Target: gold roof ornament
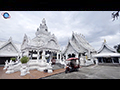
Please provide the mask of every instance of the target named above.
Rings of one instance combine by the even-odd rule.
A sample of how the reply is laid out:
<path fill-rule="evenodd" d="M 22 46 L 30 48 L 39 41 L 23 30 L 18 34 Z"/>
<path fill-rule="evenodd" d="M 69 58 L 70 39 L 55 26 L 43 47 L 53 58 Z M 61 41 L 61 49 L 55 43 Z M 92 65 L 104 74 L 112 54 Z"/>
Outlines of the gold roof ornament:
<path fill-rule="evenodd" d="M 84 37 L 83 33 L 82 36 L 83 37 Z"/>
<path fill-rule="evenodd" d="M 106 39 L 104 39 L 104 43 L 106 43 Z"/>

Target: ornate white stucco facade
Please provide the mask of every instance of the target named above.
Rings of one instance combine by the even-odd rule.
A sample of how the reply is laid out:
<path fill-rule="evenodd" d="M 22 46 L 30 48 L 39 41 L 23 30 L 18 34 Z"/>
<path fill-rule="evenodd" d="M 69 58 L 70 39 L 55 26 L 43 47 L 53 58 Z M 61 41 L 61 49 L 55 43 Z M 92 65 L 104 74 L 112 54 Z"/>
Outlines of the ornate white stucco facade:
<path fill-rule="evenodd" d="M 35 34 L 36 36 L 32 39 L 28 38 L 26 34 L 25 34 L 21 47 L 22 56 L 27 56 L 31 59 L 36 59 L 38 60 L 43 58 L 42 54 L 49 55 L 50 55 L 50 57 L 51 59 L 54 55 L 58 61 L 58 58 L 59 60 L 58 55 L 62 54 L 60 52 L 60 47 L 58 43 L 57 39 L 53 33 L 52 35 L 49 31 L 48 33 L 48 28 L 46 24 L 46 20 L 44 18 L 42 21 L 42 25 L 41 23 L 40 25 L 37 29 L 36 33 Z"/>
<path fill-rule="evenodd" d="M 21 45 L 13 42 L 12 38 L 10 37 L 8 41 L 7 42 L 3 41 L 0 41 L 0 64 L 4 64 L 6 60 L 10 61 L 10 58 L 15 57 L 17 58 L 19 56 L 20 52 L 20 47 Z"/>
<path fill-rule="evenodd" d="M 112 48 L 107 45 L 107 44 L 105 39 L 100 49 L 98 50 L 96 55 L 94 55 L 92 56 L 98 59 L 97 63 L 98 62 L 99 63 L 120 63 L 120 56 L 119 52 L 118 54 L 116 50 Z"/>
<path fill-rule="evenodd" d="M 8 42 L 8 43 L 12 43 L 8 46 L 11 47 L 7 49 L 10 49 L 13 53 L 14 51 L 16 56 L 20 56 L 21 59 L 24 55 L 25 56 L 29 57 L 29 60 L 25 65 L 21 63 L 19 59 L 17 60 L 19 61 L 13 62 L 11 59 L 9 63 L 8 64 L 8 60 L 6 60 L 5 65 L 3 69 L 5 70 L 7 69 L 6 73 L 8 74 L 13 73 L 17 71 L 20 71 L 21 72 L 21 76 L 23 76 L 30 73 L 29 70 L 38 69 L 36 70 L 41 71 L 48 70 L 48 74 L 49 73 L 53 72 L 51 64 L 51 60 L 52 58 L 56 59 L 56 63 L 60 63 L 63 64 L 59 61 L 61 60 L 61 55 L 60 48 L 58 44 L 57 39 L 54 34 L 51 34 L 48 30 L 45 19 L 42 20 L 42 25 L 41 23 L 38 29 L 37 27 L 37 30 L 35 34 L 36 36 L 32 39 L 28 38 L 26 34 L 24 36 L 23 41 L 22 43 L 20 52 L 18 51 L 12 42 L 11 38 Z M 4 44 L 3 46 L 5 46 Z M 6 47 L 8 47 L 7 45 Z M 6 49 L 5 47 L 4 49 Z M 2 51 L 4 51 L 3 49 Z M 47 56 L 47 60 L 46 58 Z"/>
<path fill-rule="evenodd" d="M 37 29 L 35 33 L 35 37 L 32 39 L 28 38 L 28 37 L 25 33 L 22 44 L 21 45 L 17 45 L 20 47 L 15 47 L 17 46 L 13 44 L 12 39 L 9 39 L 8 42 L 0 47 L 0 56 L 4 56 L 4 53 L 6 57 L 10 55 L 15 57 L 20 56 L 20 58 L 24 56 L 30 57 L 28 58 L 31 60 L 37 60 L 44 59 L 46 55 L 47 56 L 50 57 L 46 59 L 48 59 L 47 62 L 51 62 L 50 61 L 54 56 L 56 60 L 59 61 L 61 60 L 61 57 L 63 57 L 63 59 L 66 59 L 70 57 L 70 54 L 72 57 L 72 54 L 80 59 L 80 57 L 84 59 L 82 60 L 88 60 L 88 61 L 93 59 L 92 54 L 95 54 L 96 51 L 95 50 L 88 42 L 83 36 L 83 35 L 78 34 L 73 32 L 72 34 L 72 38 L 69 40 L 67 45 L 64 51 L 62 52 L 60 51 L 60 47 L 58 43 L 57 39 L 55 35 L 48 31 L 48 27 L 47 26 L 46 21 L 47 20 L 43 19 L 41 24 L 40 25 Z"/>
<path fill-rule="evenodd" d="M 91 60 L 93 60 L 92 54 L 95 54 L 96 52 L 94 48 L 90 45 L 83 35 L 79 34 L 73 32 L 72 34 L 72 38 L 69 40 L 67 45 L 64 51 L 63 52 L 64 55 L 66 59 L 70 57 L 76 57 L 80 59 L 81 57 L 82 59 L 80 60 L 84 60 L 80 62 L 83 64 L 83 65 L 86 64 L 81 62 L 91 61 L 92 62 Z"/>

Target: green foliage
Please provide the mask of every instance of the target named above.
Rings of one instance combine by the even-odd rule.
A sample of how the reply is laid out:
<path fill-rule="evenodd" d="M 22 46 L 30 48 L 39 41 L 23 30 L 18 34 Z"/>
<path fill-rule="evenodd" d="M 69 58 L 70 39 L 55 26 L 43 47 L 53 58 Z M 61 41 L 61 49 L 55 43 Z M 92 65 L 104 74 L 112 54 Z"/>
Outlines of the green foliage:
<path fill-rule="evenodd" d="M 118 49 L 117 52 L 120 53 L 120 49 Z"/>
<path fill-rule="evenodd" d="M 16 61 L 16 58 L 9 58 L 11 59 L 9 60 Z"/>
<path fill-rule="evenodd" d="M 114 47 L 119 54 L 120 52 L 120 44 L 116 45 Z"/>
<path fill-rule="evenodd" d="M 56 59 L 57 57 L 56 56 L 52 56 L 52 59 Z"/>
<path fill-rule="evenodd" d="M 50 57 L 45 57 L 47 59 Z"/>
<path fill-rule="evenodd" d="M 22 57 L 20 61 L 22 62 L 20 63 L 26 63 L 30 60 L 29 59 L 27 56 L 23 56 L 25 57 Z"/>

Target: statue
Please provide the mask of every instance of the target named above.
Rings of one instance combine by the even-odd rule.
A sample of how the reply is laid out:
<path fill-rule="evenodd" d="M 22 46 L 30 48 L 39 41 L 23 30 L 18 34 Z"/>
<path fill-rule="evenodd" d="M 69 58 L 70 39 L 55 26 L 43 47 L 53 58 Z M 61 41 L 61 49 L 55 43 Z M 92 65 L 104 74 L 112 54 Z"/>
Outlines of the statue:
<path fill-rule="evenodd" d="M 8 65 L 8 60 L 5 61 L 5 65 L 3 69 L 3 70 L 7 69 Z"/>
<path fill-rule="evenodd" d="M 42 58 L 43 60 L 47 60 L 45 58 L 45 51 L 43 49 Z"/>
<path fill-rule="evenodd" d="M 13 67 L 13 63 L 11 59 L 8 65 L 9 67 L 7 69 L 6 73 L 9 74 L 14 72 Z"/>

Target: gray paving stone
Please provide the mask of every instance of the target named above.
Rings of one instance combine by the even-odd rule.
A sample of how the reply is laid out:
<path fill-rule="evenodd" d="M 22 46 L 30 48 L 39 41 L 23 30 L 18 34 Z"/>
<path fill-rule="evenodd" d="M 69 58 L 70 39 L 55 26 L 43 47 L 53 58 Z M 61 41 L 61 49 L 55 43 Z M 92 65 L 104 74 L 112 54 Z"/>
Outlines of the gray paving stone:
<path fill-rule="evenodd" d="M 112 66 L 99 65 L 97 66 L 83 67 L 77 72 L 73 72 L 65 74 L 66 73 L 63 73 L 55 75 L 48 77 L 43 78 L 46 79 L 120 79 L 120 66 L 114 66 L 116 65 Z"/>

